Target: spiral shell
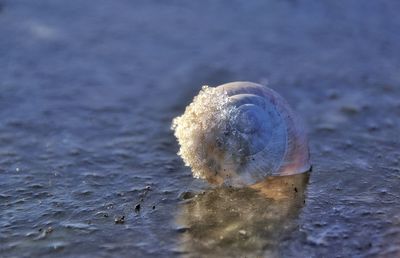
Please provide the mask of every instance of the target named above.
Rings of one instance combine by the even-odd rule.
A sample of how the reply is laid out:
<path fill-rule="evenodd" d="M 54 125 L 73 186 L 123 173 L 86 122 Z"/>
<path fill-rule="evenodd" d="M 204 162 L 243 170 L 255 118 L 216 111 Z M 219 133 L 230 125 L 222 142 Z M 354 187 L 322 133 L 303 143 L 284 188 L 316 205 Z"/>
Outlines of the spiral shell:
<path fill-rule="evenodd" d="M 310 170 L 308 143 L 303 126 L 284 99 L 277 93 L 271 89 L 261 85 L 249 82 L 234 82 L 221 85 L 215 88 L 204 86 L 198 95 L 186 109 L 184 114 L 174 119 L 172 127 L 180 145 L 179 154 L 187 166 L 191 166 L 194 177 L 205 179 L 211 183 L 219 184 L 223 183 L 236 186 L 253 184 L 261 181 L 268 176 L 291 175 L 305 172 Z"/>

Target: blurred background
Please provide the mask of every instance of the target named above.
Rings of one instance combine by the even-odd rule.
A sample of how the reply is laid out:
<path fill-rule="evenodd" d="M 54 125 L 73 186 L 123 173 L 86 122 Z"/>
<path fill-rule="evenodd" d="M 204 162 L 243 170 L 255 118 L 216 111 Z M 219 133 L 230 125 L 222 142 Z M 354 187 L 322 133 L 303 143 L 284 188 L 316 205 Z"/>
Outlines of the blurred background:
<path fill-rule="evenodd" d="M 311 174 L 302 209 L 286 220 L 273 220 L 295 226 L 274 244 L 277 257 L 400 257 L 400 121 L 400 2 L 395 0 L 370 1 L 344 0 L 332 1 L 284 0 L 246 1 L 161 1 L 155 0 L 121 1 L 0 0 L 0 257 L 110 257 L 166 257 L 185 256 L 202 257 L 201 253 L 181 248 L 183 241 L 190 241 L 190 228 L 180 226 L 176 221 L 179 214 L 191 209 L 179 209 L 196 189 L 204 189 L 176 154 L 178 147 L 170 129 L 172 118 L 181 114 L 203 85 L 215 86 L 229 81 L 244 80 L 266 84 L 283 95 L 307 124 L 314 170 Z M 268 258 L 267 246 L 260 245 L 259 250 Z"/>

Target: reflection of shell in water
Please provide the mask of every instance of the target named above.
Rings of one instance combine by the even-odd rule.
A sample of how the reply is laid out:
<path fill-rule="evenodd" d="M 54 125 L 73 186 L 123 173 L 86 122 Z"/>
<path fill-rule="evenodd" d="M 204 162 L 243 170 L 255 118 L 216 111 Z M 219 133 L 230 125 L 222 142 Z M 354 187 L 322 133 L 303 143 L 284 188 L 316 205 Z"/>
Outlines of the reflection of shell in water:
<path fill-rule="evenodd" d="M 185 253 L 184 257 L 287 257 L 279 254 L 282 240 L 288 238 L 297 228 L 297 218 L 304 203 L 309 173 L 303 173 L 290 176 L 267 177 L 257 189 L 250 187 L 235 188 L 231 187 L 217 187 L 201 193 L 183 202 L 176 221 L 180 228 L 186 229 L 181 236 L 181 244 L 179 250 Z"/>
<path fill-rule="evenodd" d="M 288 175 L 302 173 L 310 169 L 309 158 L 309 153 L 306 136 L 303 128 L 288 105 L 278 93 L 264 86 L 248 82 L 235 82 L 222 85 L 215 88 L 204 86 L 198 95 L 186 109 L 183 115 L 174 119 L 172 127 L 181 147 L 179 153 L 186 165 L 191 167 L 195 177 L 205 179 L 213 183 L 225 183 L 233 185 L 244 185 L 256 183 L 271 175 Z"/>

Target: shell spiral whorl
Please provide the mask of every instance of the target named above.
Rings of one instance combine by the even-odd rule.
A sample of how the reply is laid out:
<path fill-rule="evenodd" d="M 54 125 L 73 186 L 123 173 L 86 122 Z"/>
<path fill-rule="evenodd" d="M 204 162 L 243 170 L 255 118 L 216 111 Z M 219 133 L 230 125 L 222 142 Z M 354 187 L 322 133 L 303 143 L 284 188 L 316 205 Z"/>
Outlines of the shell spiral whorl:
<path fill-rule="evenodd" d="M 303 126 L 284 99 L 276 92 L 264 86 L 248 82 L 234 82 L 221 85 L 215 88 L 204 86 L 198 95 L 186 109 L 184 114 L 174 119 L 172 127 L 180 145 L 179 153 L 186 165 L 192 167 L 193 177 L 205 179 L 209 182 L 219 184 L 223 183 L 236 186 L 253 184 L 263 180 L 268 176 L 298 174 L 310 170 L 308 143 Z"/>

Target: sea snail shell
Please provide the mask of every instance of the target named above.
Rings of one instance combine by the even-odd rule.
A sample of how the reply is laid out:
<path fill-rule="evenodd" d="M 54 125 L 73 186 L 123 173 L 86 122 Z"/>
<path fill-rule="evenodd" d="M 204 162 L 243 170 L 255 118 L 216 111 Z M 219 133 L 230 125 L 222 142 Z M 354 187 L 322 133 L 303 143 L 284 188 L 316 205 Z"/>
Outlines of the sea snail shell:
<path fill-rule="evenodd" d="M 198 95 L 186 109 L 184 114 L 173 120 L 172 128 L 180 145 L 179 154 L 187 166 L 191 166 L 194 177 L 205 179 L 211 183 L 232 185 L 237 186 L 250 185 L 261 181 L 269 176 L 291 175 L 305 172 L 310 170 L 308 143 L 303 126 L 284 99 L 277 93 L 268 87 L 249 82 L 233 82 L 214 87 L 204 86 Z"/>

